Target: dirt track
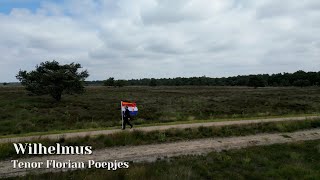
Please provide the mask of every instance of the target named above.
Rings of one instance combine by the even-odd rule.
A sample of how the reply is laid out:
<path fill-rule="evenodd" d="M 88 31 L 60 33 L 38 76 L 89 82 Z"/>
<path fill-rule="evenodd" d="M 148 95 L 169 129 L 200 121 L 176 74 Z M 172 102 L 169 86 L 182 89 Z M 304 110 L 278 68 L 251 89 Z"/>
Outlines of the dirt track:
<path fill-rule="evenodd" d="M 93 155 L 59 155 L 29 158 L 25 159 L 20 159 L 20 161 L 35 162 L 44 162 L 48 159 L 63 162 L 70 160 L 74 162 L 87 162 L 88 160 L 103 161 L 112 161 L 116 160 L 121 161 L 131 161 L 135 162 L 146 161 L 154 161 L 159 158 L 190 154 L 204 154 L 213 151 L 218 151 L 232 149 L 238 149 L 253 146 L 267 145 L 300 141 L 320 139 L 320 129 L 314 129 L 316 130 L 301 131 L 290 133 L 264 134 L 240 137 L 220 138 L 201 139 L 197 140 L 179 142 L 137 146 L 130 146 L 111 148 L 93 151 Z M 0 161 L 0 177 L 9 177 L 23 175 L 29 172 L 38 173 L 42 173 L 50 171 L 61 171 L 61 169 L 20 169 L 13 169 L 10 160 L 5 161 Z M 65 171 L 70 169 L 62 169 Z"/>
<path fill-rule="evenodd" d="M 234 125 L 249 124 L 267 122 L 271 122 L 288 121 L 292 120 L 297 121 L 309 119 L 313 119 L 320 118 L 319 116 L 310 116 L 306 117 L 301 117 L 279 118 L 262 119 L 254 120 L 246 120 L 230 121 L 214 122 L 198 123 L 186 124 L 168 125 L 154 126 L 144 127 L 140 127 L 134 128 L 135 130 L 146 131 L 164 130 L 174 128 L 178 129 L 193 128 L 203 126 L 203 127 L 214 126 L 223 126 Z M 42 139 L 48 139 L 57 140 L 61 138 L 69 139 L 70 138 L 90 136 L 113 134 L 119 132 L 123 131 L 119 129 L 116 129 L 112 130 L 105 130 L 95 131 L 79 132 L 71 133 L 55 134 L 36 136 L 19 137 L 7 138 L 0 138 L 0 143 L 21 142 L 27 142 L 36 141 Z M 128 131 L 132 131 L 132 129 L 130 130 L 126 130 Z"/>

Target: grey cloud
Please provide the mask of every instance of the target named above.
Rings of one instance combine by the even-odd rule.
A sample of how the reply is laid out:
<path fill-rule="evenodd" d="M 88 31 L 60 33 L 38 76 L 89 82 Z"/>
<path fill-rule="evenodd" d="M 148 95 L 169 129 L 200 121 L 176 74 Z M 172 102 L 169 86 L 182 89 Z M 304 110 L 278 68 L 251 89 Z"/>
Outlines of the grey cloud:
<path fill-rule="evenodd" d="M 289 0 L 284 0 L 280 1 L 272 2 L 274 1 L 268 1 L 264 3 L 259 7 L 257 9 L 257 17 L 260 18 L 273 18 L 279 16 L 289 16 L 293 17 L 300 16 L 305 16 L 306 13 L 314 12 L 315 11 L 319 11 L 320 7 L 320 2 L 318 1 L 313 0 L 309 0 L 302 2 L 293 2 Z"/>
<path fill-rule="evenodd" d="M 34 13 L 24 9 L 15 9 L 9 14 L 0 14 L 0 53 L 3 54 L 0 61 L 0 81 L 14 81 L 17 69 L 31 69 L 38 63 L 44 60 L 56 59 L 66 63 L 76 60 L 91 72 L 90 79 L 104 79 L 111 75 L 117 78 L 128 78 L 192 76 L 222 76 L 257 73 L 272 73 L 302 69 L 307 70 L 319 70 L 320 40 L 320 4 L 318 0 L 295 1 L 255 0 L 186 0 L 173 1 L 153 0 L 139 0 L 135 1 L 123 0 L 116 1 L 108 0 L 86 0 L 80 3 L 74 0 L 59 4 L 51 3 L 45 3 Z"/>

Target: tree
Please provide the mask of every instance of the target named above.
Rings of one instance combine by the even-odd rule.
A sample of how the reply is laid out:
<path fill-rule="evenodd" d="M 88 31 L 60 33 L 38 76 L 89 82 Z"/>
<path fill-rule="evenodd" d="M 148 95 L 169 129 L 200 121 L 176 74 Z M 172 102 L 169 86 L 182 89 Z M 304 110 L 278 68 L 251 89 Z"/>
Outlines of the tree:
<path fill-rule="evenodd" d="M 149 86 L 157 86 L 157 80 L 153 78 L 152 77 L 149 83 Z"/>
<path fill-rule="evenodd" d="M 116 80 L 115 83 L 116 88 L 117 87 L 121 87 L 125 86 L 127 81 L 123 80 Z"/>
<path fill-rule="evenodd" d="M 248 86 L 256 88 L 261 87 L 265 87 L 265 83 L 266 84 L 264 80 L 261 76 L 255 75 L 250 77 L 248 82 Z"/>
<path fill-rule="evenodd" d="M 104 83 L 105 86 L 115 86 L 115 82 L 113 77 L 111 77 L 107 79 Z"/>
<path fill-rule="evenodd" d="M 6 82 L 4 82 L 3 85 L 4 86 L 8 85 L 8 83 Z"/>
<path fill-rule="evenodd" d="M 310 86 L 310 81 L 308 80 L 297 80 L 293 82 L 294 87 L 295 86 L 302 87 Z"/>
<path fill-rule="evenodd" d="M 87 70 L 82 71 L 78 73 L 78 69 L 82 68 L 80 64 L 74 63 L 64 65 L 60 65 L 57 61 L 47 61 L 40 64 L 41 65 L 37 65 L 35 70 L 29 72 L 20 70 L 16 76 L 16 77 L 27 90 L 36 95 L 43 95 L 48 94 L 53 97 L 57 101 L 61 100 L 62 93 L 72 94 L 75 93 L 82 93 L 84 90 L 84 81 L 89 75 Z"/>

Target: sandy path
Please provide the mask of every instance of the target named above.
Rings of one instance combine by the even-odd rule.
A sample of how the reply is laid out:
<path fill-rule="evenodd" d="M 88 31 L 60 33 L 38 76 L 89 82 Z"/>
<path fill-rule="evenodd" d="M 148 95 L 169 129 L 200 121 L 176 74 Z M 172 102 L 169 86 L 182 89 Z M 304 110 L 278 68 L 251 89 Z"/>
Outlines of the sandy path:
<path fill-rule="evenodd" d="M 204 154 L 213 151 L 218 151 L 232 149 L 238 149 L 253 146 L 276 144 L 300 141 L 320 139 L 320 129 L 314 129 L 316 130 L 299 131 L 291 133 L 263 134 L 240 137 L 218 138 L 203 139 L 170 143 L 156 144 L 151 145 L 131 146 L 109 148 L 93 151 L 92 155 L 58 155 L 39 157 L 20 159 L 21 161 L 36 162 L 45 162 L 47 159 L 61 161 L 61 162 L 70 160 L 80 162 L 87 162 L 88 160 L 103 161 L 112 161 L 116 160 L 140 162 L 141 161 L 154 161 L 159 158 L 190 154 Z M 61 171 L 61 169 L 13 169 L 10 160 L 5 161 L 0 161 L 0 177 L 5 177 L 23 175 L 29 172 L 40 173 L 51 171 Z M 71 169 L 62 169 L 65 170 L 73 170 Z"/>
<path fill-rule="evenodd" d="M 313 119 L 320 118 L 320 116 L 309 116 L 307 117 L 301 117 L 279 118 L 262 119 L 254 120 L 246 120 L 230 121 L 214 122 L 198 123 L 186 124 L 168 125 L 154 126 L 144 127 L 140 127 L 134 128 L 135 130 L 146 131 L 165 130 L 173 128 L 180 129 L 200 127 L 201 126 L 205 127 L 212 126 L 220 126 L 237 125 L 257 123 L 270 122 L 288 121 L 290 120 L 297 121 L 309 119 Z M 55 134 L 35 136 L 18 137 L 8 138 L 0 138 L 0 143 L 17 142 L 34 142 L 41 139 L 48 139 L 57 140 L 61 138 L 69 139 L 70 138 L 90 136 L 103 135 L 113 134 L 119 132 L 123 131 L 119 129 L 116 129 L 112 130 L 105 130 L 95 131 L 79 132 L 71 133 Z M 131 130 L 133 129 L 129 130 L 127 131 L 133 131 Z"/>

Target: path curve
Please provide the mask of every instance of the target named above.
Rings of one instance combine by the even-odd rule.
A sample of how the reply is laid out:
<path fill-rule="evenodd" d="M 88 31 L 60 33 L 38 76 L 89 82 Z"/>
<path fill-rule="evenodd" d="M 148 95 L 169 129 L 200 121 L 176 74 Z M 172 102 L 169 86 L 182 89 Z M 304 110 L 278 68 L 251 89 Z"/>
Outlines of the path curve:
<path fill-rule="evenodd" d="M 130 131 L 137 130 L 146 132 L 159 130 L 161 131 L 174 128 L 177 129 L 194 128 L 204 126 L 202 127 L 221 126 L 240 125 L 247 124 L 251 124 L 271 122 L 292 121 L 302 121 L 308 119 L 315 119 L 320 118 L 320 116 L 308 116 L 306 117 L 300 117 L 278 118 L 261 119 L 253 120 L 247 120 L 227 121 L 215 122 L 193 123 L 187 124 L 165 125 L 155 126 L 141 127 L 137 127 L 133 129 L 127 130 Z M 123 131 L 119 129 L 115 129 L 113 130 L 104 130 L 94 131 L 78 132 L 70 133 L 54 134 L 44 135 L 30 136 L 20 137 L 4 138 L 0 138 L 0 143 L 23 142 L 35 142 L 38 140 L 45 139 L 58 140 L 62 138 L 67 139 L 79 137 L 94 136 L 101 135 L 105 135 L 117 133 Z"/>
<path fill-rule="evenodd" d="M 255 135 L 239 137 L 219 138 L 202 139 L 170 143 L 134 146 L 129 146 L 109 148 L 93 151 L 93 154 L 89 155 L 57 155 L 19 159 L 20 161 L 35 162 L 46 162 L 46 160 L 56 160 L 61 162 L 65 162 L 71 160 L 74 162 L 87 162 L 88 160 L 103 161 L 131 161 L 136 162 L 147 161 L 151 162 L 164 157 L 168 157 L 191 154 L 205 154 L 214 151 L 219 151 L 233 149 L 238 149 L 252 146 L 256 146 L 276 144 L 320 139 L 320 129 L 316 129 L 314 130 L 299 131 L 291 133 L 286 133 L 264 134 Z M 0 177 L 4 177 L 23 176 L 30 172 L 34 173 L 55 172 L 60 171 L 75 170 L 73 169 L 13 169 L 10 160 L 0 161 Z"/>

